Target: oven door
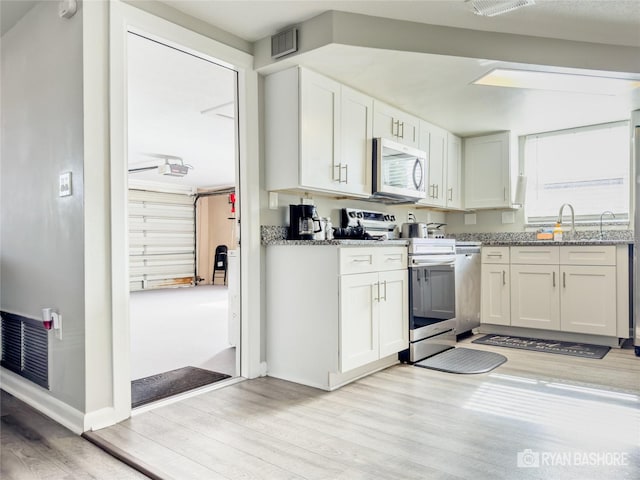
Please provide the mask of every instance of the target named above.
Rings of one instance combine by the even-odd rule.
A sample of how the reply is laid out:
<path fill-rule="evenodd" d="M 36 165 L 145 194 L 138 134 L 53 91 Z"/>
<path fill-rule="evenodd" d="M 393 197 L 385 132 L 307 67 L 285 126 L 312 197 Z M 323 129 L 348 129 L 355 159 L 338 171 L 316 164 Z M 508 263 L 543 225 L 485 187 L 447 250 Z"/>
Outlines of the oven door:
<path fill-rule="evenodd" d="M 410 267 L 411 286 L 409 294 L 410 318 L 410 341 L 413 342 L 439 334 L 455 328 L 455 264 L 447 264 L 424 266 L 414 266 Z"/>

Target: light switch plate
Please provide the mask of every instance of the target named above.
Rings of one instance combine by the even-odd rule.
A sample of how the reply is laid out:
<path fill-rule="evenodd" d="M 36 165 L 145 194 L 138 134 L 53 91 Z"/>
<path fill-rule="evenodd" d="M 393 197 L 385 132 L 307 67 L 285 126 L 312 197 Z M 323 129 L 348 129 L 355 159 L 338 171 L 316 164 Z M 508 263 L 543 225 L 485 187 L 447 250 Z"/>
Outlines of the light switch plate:
<path fill-rule="evenodd" d="M 59 175 L 59 196 L 61 197 L 68 196 L 72 195 L 72 176 L 71 172 L 66 172 Z"/>

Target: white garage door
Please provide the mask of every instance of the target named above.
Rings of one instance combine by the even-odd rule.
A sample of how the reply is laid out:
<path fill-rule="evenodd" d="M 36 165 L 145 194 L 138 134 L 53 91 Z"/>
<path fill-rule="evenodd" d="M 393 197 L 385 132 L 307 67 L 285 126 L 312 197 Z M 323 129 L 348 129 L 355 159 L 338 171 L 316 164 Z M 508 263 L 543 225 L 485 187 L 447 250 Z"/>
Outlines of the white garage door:
<path fill-rule="evenodd" d="M 164 193 L 139 190 L 129 190 L 129 258 L 130 290 L 134 291 L 194 284 L 195 260 L 194 207 L 194 197 L 184 194 Z"/>

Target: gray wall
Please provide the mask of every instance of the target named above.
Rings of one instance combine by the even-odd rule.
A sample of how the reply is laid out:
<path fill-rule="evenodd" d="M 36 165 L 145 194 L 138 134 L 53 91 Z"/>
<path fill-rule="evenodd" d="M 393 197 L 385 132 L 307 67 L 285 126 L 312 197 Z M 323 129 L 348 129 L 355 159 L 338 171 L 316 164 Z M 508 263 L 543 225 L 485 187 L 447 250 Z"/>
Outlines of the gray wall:
<path fill-rule="evenodd" d="M 2 37 L 1 56 L 1 91 L 2 133 L 1 160 L 0 309 L 29 317 L 41 318 L 41 307 L 56 307 L 63 316 L 63 339 L 58 341 L 50 334 L 49 343 L 51 352 L 50 379 L 52 395 L 79 410 L 84 410 L 84 366 L 83 159 L 82 42 L 82 17 L 79 13 L 69 20 L 58 18 L 57 2 L 42 2 L 36 6 Z M 73 196 L 58 198 L 58 174 L 69 171 L 73 174 Z"/>

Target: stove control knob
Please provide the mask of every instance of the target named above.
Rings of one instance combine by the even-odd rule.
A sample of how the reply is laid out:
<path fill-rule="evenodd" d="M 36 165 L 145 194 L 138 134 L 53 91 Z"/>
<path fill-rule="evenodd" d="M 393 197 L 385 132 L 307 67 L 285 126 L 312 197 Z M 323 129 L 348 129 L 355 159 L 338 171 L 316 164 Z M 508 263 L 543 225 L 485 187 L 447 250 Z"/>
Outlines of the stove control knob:
<path fill-rule="evenodd" d="M 390 221 L 395 222 L 396 220 L 396 219 L 395 215 L 390 215 Z"/>
<path fill-rule="evenodd" d="M 363 213 L 361 212 L 357 212 L 357 218 L 363 218 Z"/>
<path fill-rule="evenodd" d="M 355 218 L 356 216 L 356 212 L 351 211 L 351 212 L 348 213 L 348 216 L 352 218 Z"/>
<path fill-rule="evenodd" d="M 385 215 L 384 215 L 383 219 L 386 221 L 390 221 L 391 216 L 387 214 Z"/>

